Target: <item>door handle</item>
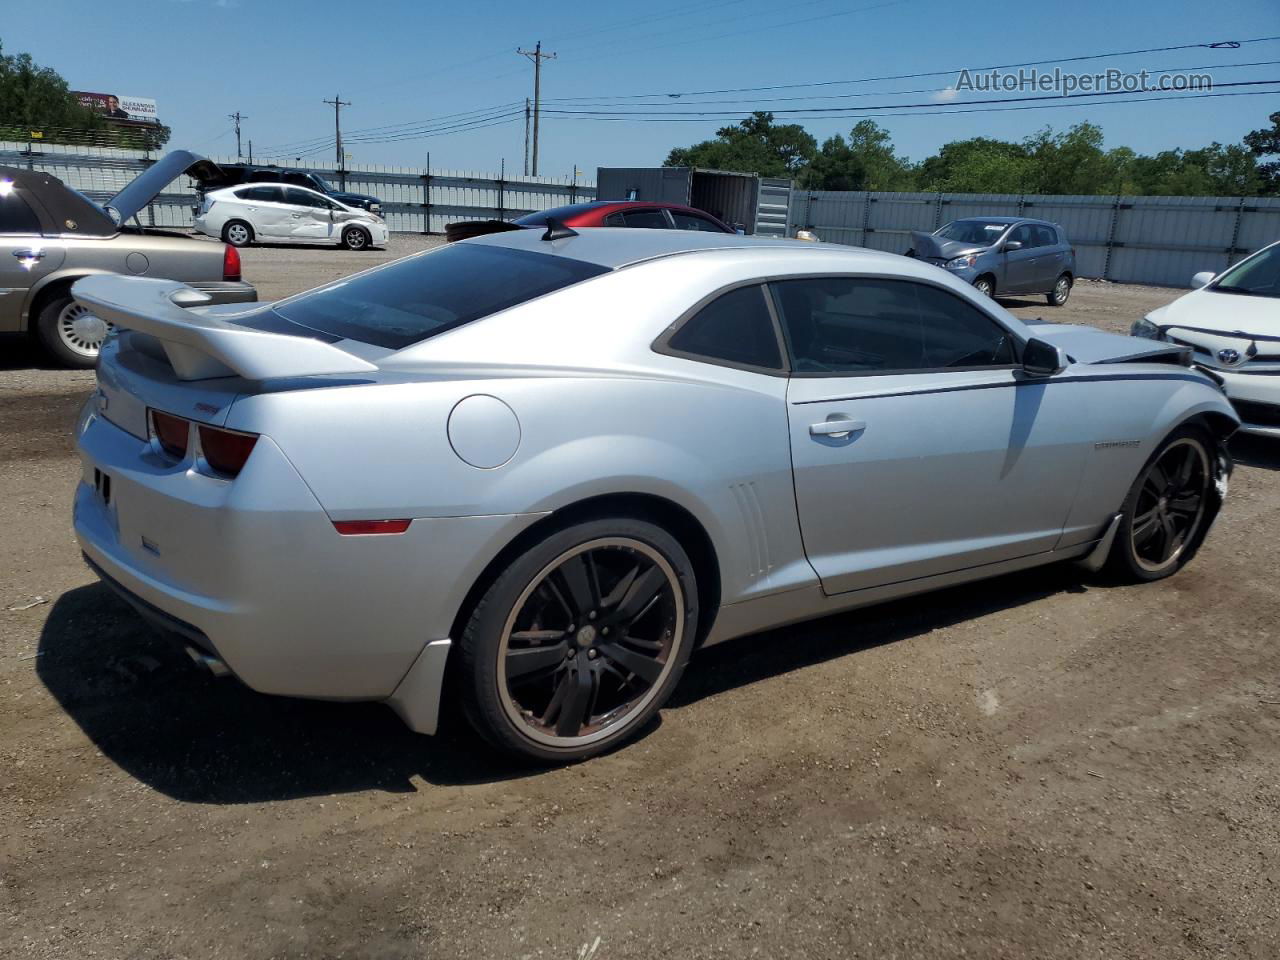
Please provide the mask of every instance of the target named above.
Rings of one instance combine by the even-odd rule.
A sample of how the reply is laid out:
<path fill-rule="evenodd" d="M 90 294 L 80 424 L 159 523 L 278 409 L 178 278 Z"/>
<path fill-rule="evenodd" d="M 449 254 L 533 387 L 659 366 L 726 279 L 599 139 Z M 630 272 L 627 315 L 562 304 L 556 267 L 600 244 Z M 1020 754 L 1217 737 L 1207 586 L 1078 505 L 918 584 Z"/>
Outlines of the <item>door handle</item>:
<path fill-rule="evenodd" d="M 828 420 L 810 425 L 809 432 L 811 436 L 824 436 L 839 439 L 847 437 L 854 432 L 859 432 L 866 429 L 866 422 L 839 415 Z"/>
<path fill-rule="evenodd" d="M 18 259 L 25 260 L 38 261 L 44 259 L 46 255 L 45 251 L 31 248 L 21 248 L 13 250 L 11 255 Z"/>

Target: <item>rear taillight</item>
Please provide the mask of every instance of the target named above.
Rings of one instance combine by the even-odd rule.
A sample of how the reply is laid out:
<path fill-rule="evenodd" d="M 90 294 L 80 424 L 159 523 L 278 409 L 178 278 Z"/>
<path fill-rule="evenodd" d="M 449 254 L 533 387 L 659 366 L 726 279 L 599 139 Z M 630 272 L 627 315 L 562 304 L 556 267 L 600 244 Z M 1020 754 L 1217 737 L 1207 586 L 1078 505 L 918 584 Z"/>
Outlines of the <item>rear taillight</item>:
<path fill-rule="evenodd" d="M 166 454 L 180 460 L 185 458 L 189 444 L 190 424 L 186 419 L 152 409 L 149 418 L 152 437 Z"/>
<path fill-rule="evenodd" d="M 242 470 L 256 443 L 259 435 L 228 430 L 199 423 L 198 430 L 201 454 L 208 466 L 218 473 L 230 477 L 235 477 Z"/>
<path fill-rule="evenodd" d="M 242 276 L 241 260 L 237 249 L 230 245 L 224 245 L 223 281 L 240 281 Z"/>

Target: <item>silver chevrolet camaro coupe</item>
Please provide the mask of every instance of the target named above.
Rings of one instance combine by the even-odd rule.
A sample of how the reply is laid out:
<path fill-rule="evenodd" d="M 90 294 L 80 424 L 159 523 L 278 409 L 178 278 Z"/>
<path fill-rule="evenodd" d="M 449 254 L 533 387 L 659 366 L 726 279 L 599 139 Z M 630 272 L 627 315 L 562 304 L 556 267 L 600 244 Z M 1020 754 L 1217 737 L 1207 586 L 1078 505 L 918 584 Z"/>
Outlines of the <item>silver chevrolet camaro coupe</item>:
<path fill-rule="evenodd" d="M 1024 323 L 931 264 L 860 249 L 706 233 L 598 228 L 580 234 L 555 223 L 463 241 L 375 268 L 274 304 L 201 306 L 201 293 L 173 282 L 100 276 L 76 284 L 78 302 L 115 327 L 98 364 L 98 388 L 76 426 L 84 473 L 75 496 L 74 526 L 90 566 L 148 619 L 182 638 L 196 659 L 265 693 L 339 700 L 386 700 L 414 730 L 433 734 L 446 686 L 482 735 L 499 748 L 547 762 L 595 755 L 637 733 L 668 698 L 695 647 L 855 607 L 1066 559 L 1142 582 L 1168 576 L 1190 560 L 1218 512 L 1230 469 L 1224 442 L 1240 423 L 1217 384 L 1191 366 L 1186 348 L 1071 326 Z"/>

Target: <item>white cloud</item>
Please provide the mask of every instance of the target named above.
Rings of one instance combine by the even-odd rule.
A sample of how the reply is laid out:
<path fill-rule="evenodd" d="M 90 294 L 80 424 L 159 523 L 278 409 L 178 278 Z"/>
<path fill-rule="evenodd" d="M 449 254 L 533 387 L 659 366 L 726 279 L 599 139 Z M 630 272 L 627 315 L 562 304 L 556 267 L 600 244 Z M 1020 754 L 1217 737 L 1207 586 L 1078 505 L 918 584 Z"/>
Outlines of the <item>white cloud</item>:
<path fill-rule="evenodd" d="M 954 86 L 949 86 L 934 93 L 932 99 L 938 102 L 950 102 L 956 99 L 958 92 Z"/>

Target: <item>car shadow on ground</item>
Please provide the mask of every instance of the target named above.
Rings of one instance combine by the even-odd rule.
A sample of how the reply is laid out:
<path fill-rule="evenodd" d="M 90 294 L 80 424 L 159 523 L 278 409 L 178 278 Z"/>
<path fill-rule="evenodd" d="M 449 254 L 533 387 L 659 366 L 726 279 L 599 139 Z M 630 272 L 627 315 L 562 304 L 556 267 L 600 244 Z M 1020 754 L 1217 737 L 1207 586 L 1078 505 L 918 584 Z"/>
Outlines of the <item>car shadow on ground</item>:
<path fill-rule="evenodd" d="M 1230 452 L 1237 465 L 1280 471 L 1280 440 L 1248 434 L 1238 434 L 1230 441 Z"/>
<path fill-rule="evenodd" d="M 39 369 L 60 369 L 59 365 L 44 351 L 34 337 L 25 333 L 16 334 L 0 334 L 0 371 Z"/>
<path fill-rule="evenodd" d="M 373 703 L 328 703 L 259 695 L 233 679 L 216 679 L 194 665 L 177 642 L 152 631 L 104 585 L 94 584 L 66 592 L 52 607 L 40 637 L 37 672 L 45 686 L 101 752 L 140 782 L 181 801 L 219 804 L 247 803 L 368 790 L 411 793 L 415 776 L 435 785 L 457 785 L 505 780 L 537 774 L 539 770 L 506 759 L 484 745 L 452 708 L 448 709 L 437 737 L 413 735 L 385 705 Z M 1082 589 L 1078 572 L 1059 566 L 933 594 L 928 603 L 899 602 L 737 640 L 696 653 L 670 706 L 677 709 L 720 692 L 998 610 L 1018 606 L 1063 590 Z M 661 720 L 650 723 L 644 737 L 656 731 Z"/>

